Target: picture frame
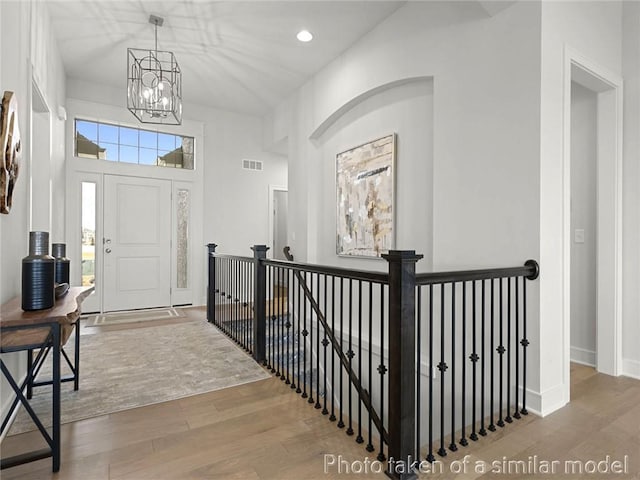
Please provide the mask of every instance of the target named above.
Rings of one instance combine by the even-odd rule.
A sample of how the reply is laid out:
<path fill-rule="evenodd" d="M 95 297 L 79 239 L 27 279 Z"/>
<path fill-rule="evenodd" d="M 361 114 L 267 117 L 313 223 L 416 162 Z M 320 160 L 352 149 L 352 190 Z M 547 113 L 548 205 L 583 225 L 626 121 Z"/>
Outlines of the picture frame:
<path fill-rule="evenodd" d="M 395 174 L 396 134 L 392 133 L 341 152 L 336 155 L 336 201 L 337 205 L 336 226 L 336 252 L 338 256 L 376 258 L 394 248 L 395 240 Z"/>

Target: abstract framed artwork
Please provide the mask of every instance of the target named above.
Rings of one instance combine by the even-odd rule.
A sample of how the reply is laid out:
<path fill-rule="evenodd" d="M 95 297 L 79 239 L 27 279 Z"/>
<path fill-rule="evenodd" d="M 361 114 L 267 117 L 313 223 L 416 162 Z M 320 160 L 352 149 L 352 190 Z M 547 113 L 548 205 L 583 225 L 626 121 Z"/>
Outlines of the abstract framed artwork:
<path fill-rule="evenodd" d="M 22 148 L 17 115 L 17 101 L 15 95 L 10 91 L 5 91 L 2 98 L 0 114 L 0 213 L 7 214 L 10 212 L 12 205 L 12 197 L 16 181 L 19 173 L 22 153 Z"/>
<path fill-rule="evenodd" d="M 339 256 L 348 256 L 380 258 L 381 254 L 385 253 L 394 248 L 395 231 L 394 216 L 395 178 L 395 152 L 396 134 L 390 134 L 342 152 L 336 156 L 337 231 L 336 251 Z"/>

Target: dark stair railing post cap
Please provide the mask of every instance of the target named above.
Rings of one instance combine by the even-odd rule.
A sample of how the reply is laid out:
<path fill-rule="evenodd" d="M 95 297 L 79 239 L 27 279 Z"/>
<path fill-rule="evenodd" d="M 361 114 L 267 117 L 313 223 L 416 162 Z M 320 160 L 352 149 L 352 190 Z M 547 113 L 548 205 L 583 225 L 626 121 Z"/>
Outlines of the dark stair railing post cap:
<path fill-rule="evenodd" d="M 215 260 L 213 256 L 218 245 L 214 243 L 209 243 L 206 245 L 208 252 L 208 276 L 207 299 L 207 320 L 211 323 L 215 323 L 215 303 L 214 299 L 215 283 Z"/>

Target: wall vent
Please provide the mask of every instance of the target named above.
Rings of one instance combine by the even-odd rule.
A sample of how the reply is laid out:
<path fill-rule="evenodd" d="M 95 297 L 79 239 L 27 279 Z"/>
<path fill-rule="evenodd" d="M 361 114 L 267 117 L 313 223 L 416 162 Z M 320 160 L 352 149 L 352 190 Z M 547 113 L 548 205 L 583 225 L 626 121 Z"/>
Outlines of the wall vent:
<path fill-rule="evenodd" d="M 244 159 L 243 158 L 242 163 L 243 169 L 247 170 L 262 171 L 263 169 L 263 162 L 258 160 Z"/>

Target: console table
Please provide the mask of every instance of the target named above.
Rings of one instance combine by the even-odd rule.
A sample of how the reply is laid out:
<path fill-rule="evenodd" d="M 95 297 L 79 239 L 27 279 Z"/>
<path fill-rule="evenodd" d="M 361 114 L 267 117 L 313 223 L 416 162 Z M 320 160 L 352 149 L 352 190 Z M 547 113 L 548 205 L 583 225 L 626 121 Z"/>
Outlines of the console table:
<path fill-rule="evenodd" d="M 0 353 L 28 351 L 28 369 L 25 380 L 19 386 L 17 381 L 12 375 L 0 357 L 0 369 L 17 396 L 2 423 L 0 435 L 4 434 L 18 405 L 22 404 L 36 425 L 49 447 L 0 460 L 0 470 L 32 461 L 52 457 L 52 471 L 57 472 L 60 468 L 60 361 L 62 348 L 76 327 L 75 354 L 75 367 L 73 371 L 74 389 L 78 389 L 79 368 L 79 322 L 82 301 L 93 292 L 94 287 L 72 287 L 64 297 L 57 299 L 54 307 L 44 310 L 24 312 L 21 308 L 21 296 L 15 297 L 0 307 Z M 28 400 L 31 396 L 31 388 L 35 386 L 52 384 L 52 432 L 50 436 L 31 407 Z M 45 382 L 35 382 L 35 378 L 48 352 L 52 353 L 53 368 L 52 379 Z M 34 362 L 33 351 L 37 349 L 38 353 Z M 25 397 L 25 389 L 29 390 Z"/>

